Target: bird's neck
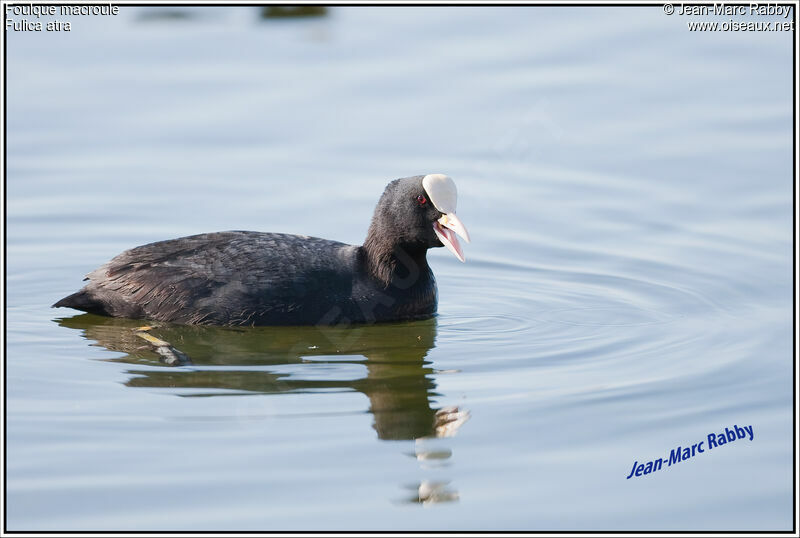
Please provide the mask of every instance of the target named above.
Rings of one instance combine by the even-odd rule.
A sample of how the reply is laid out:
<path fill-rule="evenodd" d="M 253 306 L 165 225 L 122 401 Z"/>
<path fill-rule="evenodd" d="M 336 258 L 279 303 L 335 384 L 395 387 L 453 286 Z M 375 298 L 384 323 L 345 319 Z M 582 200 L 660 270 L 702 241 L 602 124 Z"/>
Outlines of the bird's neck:
<path fill-rule="evenodd" d="M 393 242 L 369 233 L 361 249 L 363 266 L 367 272 L 386 286 L 394 286 L 404 288 L 411 288 L 420 283 L 426 281 L 430 278 L 430 272 L 426 256 L 427 248 L 421 245 Z"/>

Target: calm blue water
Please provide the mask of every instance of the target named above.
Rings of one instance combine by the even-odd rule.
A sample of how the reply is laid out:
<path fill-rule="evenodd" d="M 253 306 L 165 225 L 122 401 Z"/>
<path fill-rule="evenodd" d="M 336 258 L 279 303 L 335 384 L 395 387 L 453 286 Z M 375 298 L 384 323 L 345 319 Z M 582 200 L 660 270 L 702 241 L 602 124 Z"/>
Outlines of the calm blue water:
<path fill-rule="evenodd" d="M 792 34 L 745 32 L 690 33 L 685 18 L 654 8 L 334 8 L 323 18 L 263 21 L 257 8 L 190 10 L 185 18 L 160 18 L 157 11 L 123 7 L 119 17 L 74 18 L 71 33 L 8 33 L 7 324 L 7 522 L 9 530 L 315 530 L 791 529 L 792 512 Z M 459 214 L 473 236 L 462 265 L 443 248 L 429 254 L 439 285 L 439 316 L 431 321 L 352 329 L 206 329 L 164 326 L 152 331 L 191 356 L 194 364 L 168 367 L 132 331 L 140 323 L 86 316 L 48 305 L 80 287 L 83 275 L 128 247 L 194 233 L 238 229 L 299 233 L 361 244 L 376 200 L 390 179 L 427 172 L 447 172 L 460 187 Z M 645 463 L 734 427 L 753 426 L 754 438 L 739 439 L 650 474 L 628 479 L 635 461 Z"/>

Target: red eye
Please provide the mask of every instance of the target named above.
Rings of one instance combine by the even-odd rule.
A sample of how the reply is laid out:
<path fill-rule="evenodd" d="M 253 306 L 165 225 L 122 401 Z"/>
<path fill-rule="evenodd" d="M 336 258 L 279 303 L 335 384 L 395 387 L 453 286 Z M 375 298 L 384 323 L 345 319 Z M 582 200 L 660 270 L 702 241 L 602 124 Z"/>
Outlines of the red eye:
<path fill-rule="evenodd" d="M 417 197 L 417 201 L 420 206 L 424 205 L 427 201 L 426 197 L 423 195 L 418 195 Z"/>

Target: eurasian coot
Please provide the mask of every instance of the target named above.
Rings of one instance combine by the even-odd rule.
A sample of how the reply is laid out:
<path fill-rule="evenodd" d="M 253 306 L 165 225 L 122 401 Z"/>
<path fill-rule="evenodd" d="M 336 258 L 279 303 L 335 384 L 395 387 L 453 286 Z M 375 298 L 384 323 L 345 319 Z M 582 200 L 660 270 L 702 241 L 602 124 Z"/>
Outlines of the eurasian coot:
<path fill-rule="evenodd" d="M 355 246 L 328 240 L 296 235 L 242 231 L 209 233 L 153 243 L 127 250 L 85 277 L 89 282 L 83 289 L 58 301 L 53 307 L 69 307 L 96 314 L 191 324 L 230 325 L 326 325 L 418 319 L 434 316 L 437 306 L 436 282 L 425 257 L 429 248 L 445 246 L 463 262 L 464 258 L 456 233 L 469 243 L 469 234 L 456 215 L 457 189 L 451 178 L 440 173 L 393 180 L 386 188 L 377 205 L 363 246 Z"/>

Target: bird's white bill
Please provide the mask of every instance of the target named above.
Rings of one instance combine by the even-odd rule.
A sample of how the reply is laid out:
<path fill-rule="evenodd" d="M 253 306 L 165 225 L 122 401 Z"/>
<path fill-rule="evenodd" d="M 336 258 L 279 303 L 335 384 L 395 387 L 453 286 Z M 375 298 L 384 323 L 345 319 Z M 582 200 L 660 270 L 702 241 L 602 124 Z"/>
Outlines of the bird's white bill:
<path fill-rule="evenodd" d="M 468 232 L 463 224 L 454 212 L 450 213 L 446 213 L 437 221 L 443 226 L 452 230 L 468 243 L 470 243 L 470 237 Z"/>
<path fill-rule="evenodd" d="M 434 230 L 437 236 L 444 246 L 454 254 L 461 262 L 465 262 L 465 258 L 459 242 L 456 235 L 461 236 L 466 242 L 470 242 L 469 234 L 463 224 L 454 213 L 444 214 L 444 215 L 433 224 Z"/>

